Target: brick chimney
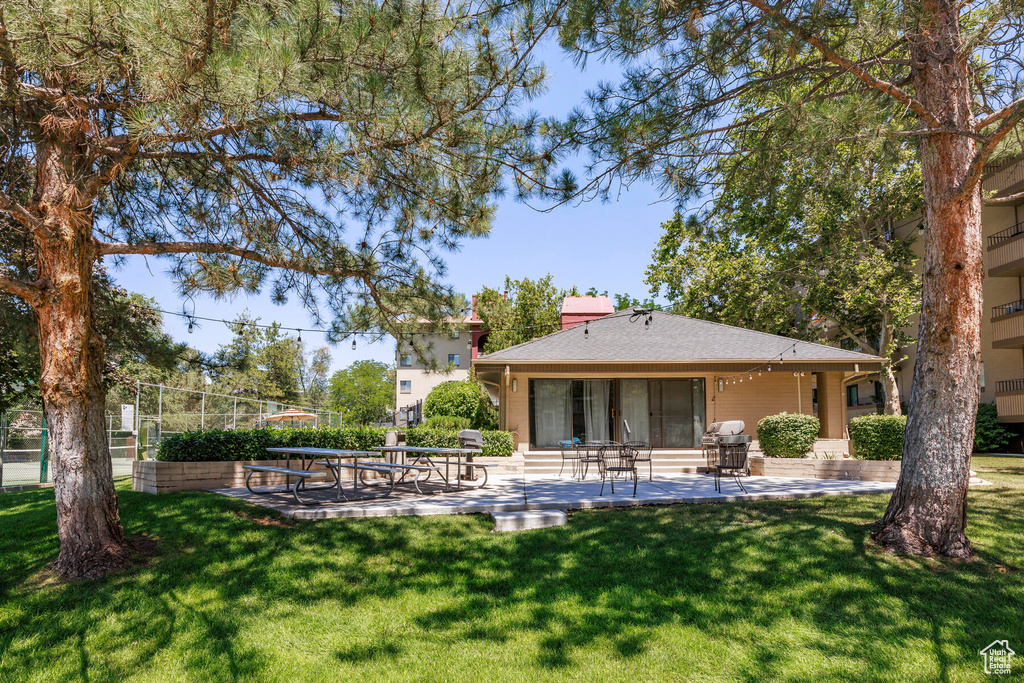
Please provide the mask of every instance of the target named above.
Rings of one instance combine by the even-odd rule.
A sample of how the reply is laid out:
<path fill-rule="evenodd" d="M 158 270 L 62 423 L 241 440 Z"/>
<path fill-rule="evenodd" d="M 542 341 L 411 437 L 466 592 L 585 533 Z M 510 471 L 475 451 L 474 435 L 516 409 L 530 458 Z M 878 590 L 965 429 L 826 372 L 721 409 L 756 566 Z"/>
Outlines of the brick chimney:
<path fill-rule="evenodd" d="M 605 296 L 568 296 L 563 301 L 560 318 L 562 329 L 568 329 L 588 321 L 603 317 L 615 312 L 611 300 Z"/>

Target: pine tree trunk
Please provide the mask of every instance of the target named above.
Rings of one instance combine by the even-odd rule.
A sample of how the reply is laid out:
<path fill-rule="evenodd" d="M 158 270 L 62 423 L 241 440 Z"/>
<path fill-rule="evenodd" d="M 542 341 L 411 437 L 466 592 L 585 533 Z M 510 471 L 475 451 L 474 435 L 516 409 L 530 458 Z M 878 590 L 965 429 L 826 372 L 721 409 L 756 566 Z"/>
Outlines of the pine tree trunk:
<path fill-rule="evenodd" d="M 925 205 L 925 247 L 922 265 L 923 293 L 917 353 L 900 479 L 874 538 L 886 548 L 899 552 L 956 557 L 970 557 L 972 547 L 966 536 L 966 500 L 974 422 L 980 396 L 979 373 L 983 267 L 980 187 L 975 186 L 968 192 L 957 192 L 977 149 L 973 138 L 945 133 L 923 137 L 920 147 Z M 921 65 L 913 70 L 916 95 L 948 127 L 964 130 L 974 129 L 966 59 L 970 52 L 961 50 L 957 5 L 949 0 L 928 0 L 921 5 L 921 31 L 911 42 L 911 57 Z"/>
<path fill-rule="evenodd" d="M 77 187 L 69 179 L 70 172 L 59 144 L 39 144 L 35 203 L 47 230 L 36 237 L 39 277 L 49 286 L 44 301 L 35 307 L 38 328 L 42 371 L 40 383 L 49 432 L 60 551 L 53 568 L 63 576 L 74 579 L 93 578 L 124 567 L 127 561 L 127 549 L 121 525 L 104 422 L 105 391 L 102 382 L 104 344 L 94 325 L 94 306 L 91 282 L 96 255 L 92 237 L 91 202 L 82 197 Z"/>

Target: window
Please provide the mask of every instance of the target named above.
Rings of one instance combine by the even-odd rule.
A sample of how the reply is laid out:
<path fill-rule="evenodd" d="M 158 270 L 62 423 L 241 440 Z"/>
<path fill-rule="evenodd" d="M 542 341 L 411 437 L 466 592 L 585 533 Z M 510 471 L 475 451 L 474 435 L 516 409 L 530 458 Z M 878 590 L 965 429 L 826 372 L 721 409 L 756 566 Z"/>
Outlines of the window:
<path fill-rule="evenodd" d="M 401 380 L 400 383 L 400 393 L 411 393 L 411 380 Z"/>
<path fill-rule="evenodd" d="M 451 333 L 450 337 L 451 339 L 456 340 L 460 338 L 460 332 L 459 330 L 455 330 Z"/>
<path fill-rule="evenodd" d="M 412 367 L 412 358 L 410 354 L 405 354 L 400 357 L 400 367 Z"/>
<path fill-rule="evenodd" d="M 857 406 L 859 403 L 859 393 L 857 385 L 851 385 L 847 387 L 847 406 Z"/>
<path fill-rule="evenodd" d="M 456 366 L 460 366 L 460 354 L 448 354 L 448 363 Z"/>

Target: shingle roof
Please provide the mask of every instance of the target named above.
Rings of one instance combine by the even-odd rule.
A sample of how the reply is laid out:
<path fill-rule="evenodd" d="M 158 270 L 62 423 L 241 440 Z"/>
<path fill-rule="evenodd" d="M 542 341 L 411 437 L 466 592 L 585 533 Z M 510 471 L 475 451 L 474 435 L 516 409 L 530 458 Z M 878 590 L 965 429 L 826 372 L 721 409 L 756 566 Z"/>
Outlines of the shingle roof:
<path fill-rule="evenodd" d="M 631 322 L 632 310 L 627 309 L 589 322 L 589 334 L 586 339 L 583 324 L 479 357 L 476 362 L 503 361 L 599 361 L 671 362 L 751 360 L 766 361 L 778 358 L 783 354 L 785 361 L 818 361 L 875 363 L 883 359 L 866 354 L 780 336 L 653 310 L 650 328 L 645 330 L 644 317 Z"/>

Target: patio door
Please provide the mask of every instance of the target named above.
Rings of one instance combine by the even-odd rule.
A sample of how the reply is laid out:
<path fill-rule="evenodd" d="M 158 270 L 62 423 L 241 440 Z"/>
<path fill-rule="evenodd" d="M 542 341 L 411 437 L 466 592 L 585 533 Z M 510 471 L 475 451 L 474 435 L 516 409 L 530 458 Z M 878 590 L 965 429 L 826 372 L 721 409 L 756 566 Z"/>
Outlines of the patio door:
<path fill-rule="evenodd" d="M 656 448 L 694 448 L 703 433 L 705 407 L 704 400 L 704 379 L 689 379 L 685 380 L 649 380 L 649 425 L 651 445 Z"/>

